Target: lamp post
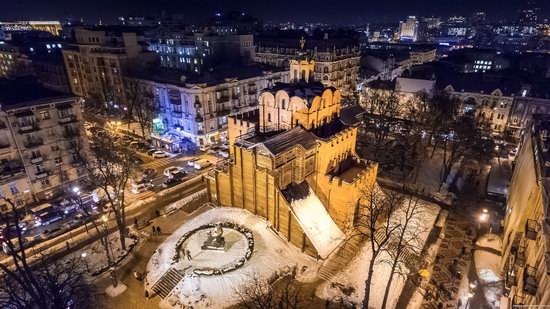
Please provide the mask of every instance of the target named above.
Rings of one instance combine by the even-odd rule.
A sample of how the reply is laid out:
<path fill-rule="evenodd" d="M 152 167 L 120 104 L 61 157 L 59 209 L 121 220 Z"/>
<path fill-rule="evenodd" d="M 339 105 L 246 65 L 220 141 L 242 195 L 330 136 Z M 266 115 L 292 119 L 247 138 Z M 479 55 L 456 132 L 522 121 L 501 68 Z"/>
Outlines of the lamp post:
<path fill-rule="evenodd" d="M 467 309 L 469 305 L 469 303 L 471 299 L 475 294 L 475 290 L 477 286 L 477 281 L 476 281 L 469 283 L 469 288 L 467 296 L 467 300 L 466 304 L 464 308 Z"/>
<path fill-rule="evenodd" d="M 86 269 L 89 274 L 90 271 L 89 267 L 86 257 L 87 257 L 87 253 L 85 252 L 84 251 L 81 255 L 81 256 L 83 259 Z"/>

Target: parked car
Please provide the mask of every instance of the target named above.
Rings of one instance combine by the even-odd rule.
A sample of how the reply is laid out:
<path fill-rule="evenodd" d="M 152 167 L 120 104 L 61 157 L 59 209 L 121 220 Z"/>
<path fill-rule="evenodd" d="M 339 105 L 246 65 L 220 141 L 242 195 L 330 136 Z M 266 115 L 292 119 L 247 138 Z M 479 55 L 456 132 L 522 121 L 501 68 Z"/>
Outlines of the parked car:
<path fill-rule="evenodd" d="M 165 169 L 163 174 L 167 177 L 171 178 L 184 172 L 182 168 L 181 167 L 177 167 L 173 166 Z"/>
<path fill-rule="evenodd" d="M 224 149 L 218 151 L 218 155 L 219 155 L 224 158 L 229 158 L 229 152 L 226 150 L 222 150 Z"/>
<path fill-rule="evenodd" d="M 213 164 L 208 160 L 204 159 L 203 159 L 195 162 L 194 167 L 195 169 L 200 170 L 205 168 Z"/>
<path fill-rule="evenodd" d="M 205 152 L 209 150 L 210 146 L 208 145 L 202 145 L 204 146 L 200 146 L 199 149 L 200 151 Z"/>
<path fill-rule="evenodd" d="M 179 178 L 170 178 L 163 182 L 162 186 L 165 188 L 173 187 L 174 186 L 182 182 L 183 181 Z"/>
<path fill-rule="evenodd" d="M 152 158 L 165 158 L 169 156 L 168 154 L 162 151 L 158 150 L 159 151 L 155 151 L 152 156 L 154 157 Z"/>
<path fill-rule="evenodd" d="M 57 227 L 52 229 L 47 229 L 41 233 L 41 238 L 45 240 L 45 239 L 49 239 L 57 236 L 63 234 L 64 231 L 63 230 L 61 227 Z"/>
<path fill-rule="evenodd" d="M 158 151 L 157 149 L 153 148 L 146 151 L 146 153 L 147 155 L 152 156 L 153 156 L 154 153 Z"/>
<path fill-rule="evenodd" d="M 187 162 L 188 165 L 194 167 L 195 162 L 199 160 L 200 159 L 196 157 L 191 159 Z"/>

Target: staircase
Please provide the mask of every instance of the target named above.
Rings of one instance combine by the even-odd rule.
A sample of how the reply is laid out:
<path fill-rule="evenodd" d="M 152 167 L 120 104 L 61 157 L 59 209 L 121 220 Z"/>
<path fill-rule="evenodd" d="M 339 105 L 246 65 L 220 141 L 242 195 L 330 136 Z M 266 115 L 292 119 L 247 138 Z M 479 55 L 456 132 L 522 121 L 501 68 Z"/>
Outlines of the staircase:
<path fill-rule="evenodd" d="M 334 252 L 328 258 L 321 267 L 318 272 L 318 276 L 323 279 L 329 281 L 340 271 L 360 252 L 363 242 L 363 236 L 355 236 L 348 240 L 344 243 Z"/>
<path fill-rule="evenodd" d="M 168 271 L 164 273 L 162 277 L 154 284 L 152 288 L 153 292 L 160 296 L 163 299 L 165 299 L 183 278 L 185 274 L 185 270 L 178 270 L 171 267 Z"/>

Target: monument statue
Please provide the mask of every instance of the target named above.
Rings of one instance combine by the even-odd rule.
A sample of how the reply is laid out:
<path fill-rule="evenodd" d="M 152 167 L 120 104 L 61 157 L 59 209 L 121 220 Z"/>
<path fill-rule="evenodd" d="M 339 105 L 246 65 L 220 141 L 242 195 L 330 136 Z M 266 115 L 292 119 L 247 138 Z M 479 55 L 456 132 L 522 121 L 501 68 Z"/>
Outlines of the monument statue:
<path fill-rule="evenodd" d="M 201 247 L 201 249 L 206 250 L 225 250 L 225 240 L 223 236 L 223 230 L 221 226 L 221 224 L 217 224 L 215 228 L 211 231 L 208 231 L 208 236 L 206 241 L 205 241 Z"/>

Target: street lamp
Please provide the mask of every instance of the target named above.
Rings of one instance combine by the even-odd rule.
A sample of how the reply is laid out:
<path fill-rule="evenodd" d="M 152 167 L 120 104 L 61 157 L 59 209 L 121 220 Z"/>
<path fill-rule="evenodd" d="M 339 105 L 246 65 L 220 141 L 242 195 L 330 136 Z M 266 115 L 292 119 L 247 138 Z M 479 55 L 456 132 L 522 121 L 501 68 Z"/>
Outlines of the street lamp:
<path fill-rule="evenodd" d="M 86 257 L 87 257 L 87 253 L 85 252 L 84 251 L 81 255 L 81 257 L 82 257 L 85 264 L 86 269 L 89 274 L 90 271 L 89 267 Z"/>

